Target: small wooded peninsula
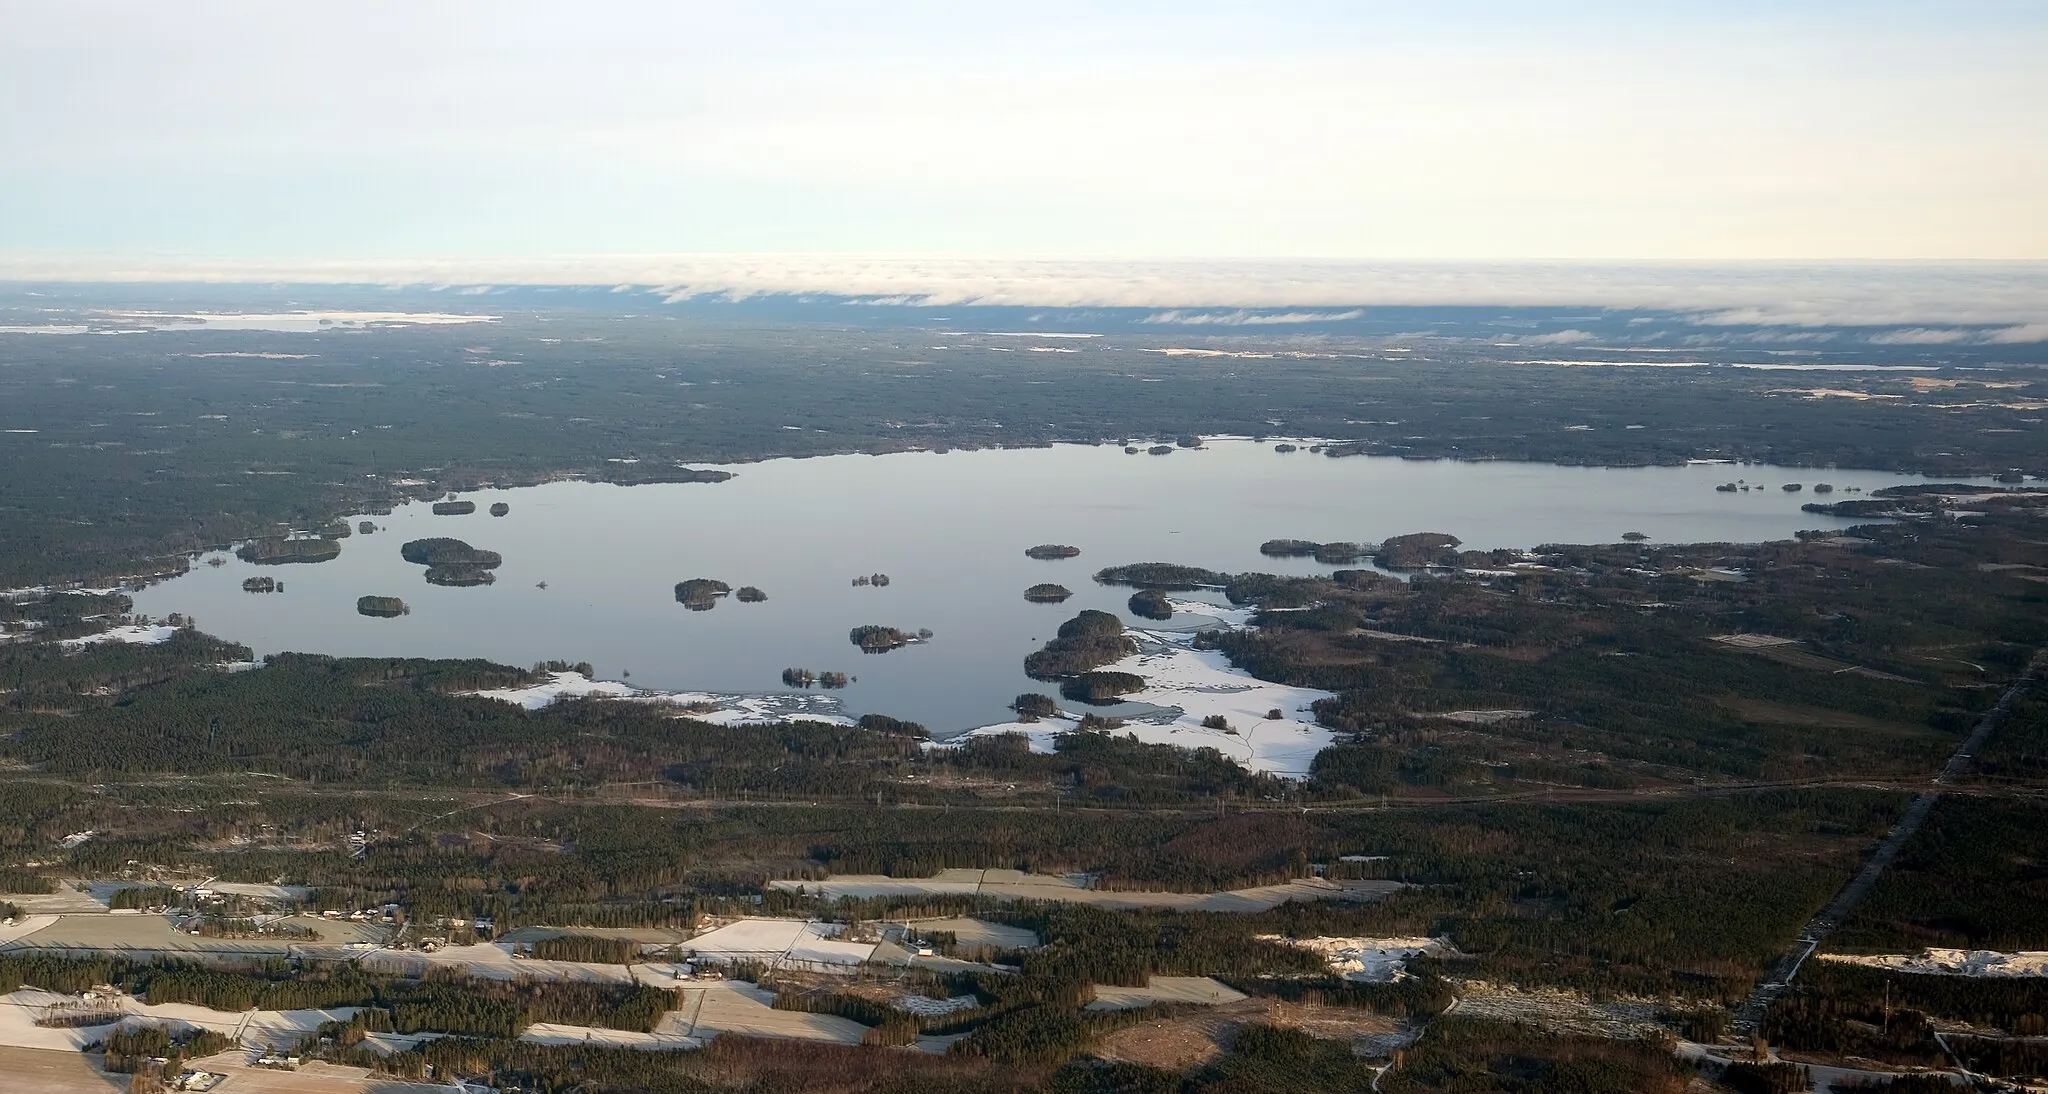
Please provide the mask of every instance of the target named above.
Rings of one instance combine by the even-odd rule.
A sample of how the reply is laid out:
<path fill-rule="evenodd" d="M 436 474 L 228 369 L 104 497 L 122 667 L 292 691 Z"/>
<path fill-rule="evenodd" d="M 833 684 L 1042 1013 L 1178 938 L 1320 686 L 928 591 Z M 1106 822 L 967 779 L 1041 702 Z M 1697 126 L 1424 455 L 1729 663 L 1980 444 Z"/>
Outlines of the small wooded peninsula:
<path fill-rule="evenodd" d="M 371 617 L 389 618 L 409 614 L 409 606 L 400 598 L 391 596 L 365 595 L 358 599 L 356 607 L 359 614 Z"/>
<path fill-rule="evenodd" d="M 1109 670 L 1095 670 L 1066 678 L 1061 682 L 1060 689 L 1062 697 L 1072 701 L 1094 704 L 1116 703 L 1120 696 L 1143 690 L 1146 682 L 1143 677 L 1131 673 Z"/>
<path fill-rule="evenodd" d="M 1024 553 L 1027 557 L 1038 560 L 1056 560 L 1077 557 L 1081 552 L 1078 547 L 1062 544 L 1040 544 L 1027 548 Z"/>
<path fill-rule="evenodd" d="M 1023 594 L 1025 600 L 1034 603 L 1060 603 L 1071 597 L 1073 592 L 1065 586 L 1054 583 L 1040 583 L 1028 587 Z"/>
<path fill-rule="evenodd" d="M 462 540 L 445 537 L 432 537 L 407 542 L 401 546 L 401 557 L 409 562 L 427 567 L 425 578 L 429 584 L 454 587 L 467 587 L 493 584 L 496 578 L 490 571 L 502 565 L 502 557 L 497 552 L 476 548 Z"/>
<path fill-rule="evenodd" d="M 270 565 L 326 562 L 339 556 L 342 546 L 337 540 L 323 537 L 270 537 L 248 541 L 236 549 L 236 556 L 246 562 L 261 565 Z"/>
<path fill-rule="evenodd" d="M 706 578 L 696 578 L 680 582 L 673 588 L 676 601 L 692 611 L 705 611 L 714 608 L 717 600 L 731 593 L 731 586 L 723 581 Z"/>
<path fill-rule="evenodd" d="M 1046 643 L 1042 649 L 1027 656 L 1024 663 L 1025 673 L 1036 680 L 1054 680 L 1095 670 L 1137 652 L 1136 642 L 1126 635 L 1124 623 L 1112 613 L 1088 609 L 1062 624 L 1054 638 Z"/>
<path fill-rule="evenodd" d="M 1456 549 L 1462 541 L 1458 537 L 1444 533 L 1423 532 L 1390 537 L 1382 543 L 1374 558 L 1379 565 L 1390 570 L 1414 570 L 1437 566 L 1457 566 L 1460 560 Z"/>

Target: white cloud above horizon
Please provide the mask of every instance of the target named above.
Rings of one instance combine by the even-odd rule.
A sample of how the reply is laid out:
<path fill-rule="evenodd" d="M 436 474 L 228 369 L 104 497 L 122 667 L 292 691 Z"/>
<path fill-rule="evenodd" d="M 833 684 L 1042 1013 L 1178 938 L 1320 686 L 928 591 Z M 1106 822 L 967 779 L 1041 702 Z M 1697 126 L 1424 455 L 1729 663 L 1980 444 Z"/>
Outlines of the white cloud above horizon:
<path fill-rule="evenodd" d="M 2048 127 L 2048 9 L 2011 0 L 1625 4 L 1618 0 L 1454 0 L 1428 5 L 1047 0 L 967 6 L 908 0 L 857 8 L 812 2 L 746 6 L 620 0 L 565 7 L 434 0 L 330 7 L 219 0 L 144 6 L 105 0 L 16 0 L 0 45 L 0 209 L 0 257 L 192 255 L 219 259 L 470 258 L 602 253 L 799 253 L 1413 259 L 2048 259 L 2048 143 L 2024 137 Z"/>

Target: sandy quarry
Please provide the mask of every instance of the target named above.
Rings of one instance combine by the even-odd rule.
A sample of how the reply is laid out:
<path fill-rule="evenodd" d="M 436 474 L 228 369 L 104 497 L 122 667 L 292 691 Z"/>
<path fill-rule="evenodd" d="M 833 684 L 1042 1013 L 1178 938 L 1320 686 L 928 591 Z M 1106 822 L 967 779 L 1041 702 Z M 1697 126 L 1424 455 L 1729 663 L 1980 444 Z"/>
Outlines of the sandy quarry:
<path fill-rule="evenodd" d="M 1857 964 L 1910 973 L 1975 977 L 2048 977 L 2048 951 L 2024 951 L 2009 953 L 1992 951 L 1931 948 L 1918 955 L 1820 955 L 1820 960 Z"/>

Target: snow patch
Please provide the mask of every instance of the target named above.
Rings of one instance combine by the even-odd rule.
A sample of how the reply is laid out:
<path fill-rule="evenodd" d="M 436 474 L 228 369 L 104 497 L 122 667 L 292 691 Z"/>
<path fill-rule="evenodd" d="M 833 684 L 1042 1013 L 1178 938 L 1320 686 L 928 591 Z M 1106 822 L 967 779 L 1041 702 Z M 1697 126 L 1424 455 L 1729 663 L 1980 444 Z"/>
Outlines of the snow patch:
<path fill-rule="evenodd" d="M 177 634 L 180 628 L 167 625 L 138 624 L 118 627 L 102 632 L 77 638 L 61 640 L 59 644 L 66 648 L 76 649 L 91 645 L 109 642 L 132 644 L 161 644 Z"/>
<path fill-rule="evenodd" d="M 1294 939 L 1276 935 L 1260 935 L 1258 940 L 1274 942 L 1313 952 L 1323 957 L 1330 970 L 1348 981 L 1370 983 L 1388 983 L 1408 977 L 1405 964 L 1408 960 L 1420 956 L 1438 956 L 1456 952 L 1447 939 L 1418 937 L 1388 938 L 1319 937 L 1304 939 Z"/>
<path fill-rule="evenodd" d="M 549 672 L 547 681 L 521 688 L 489 689 L 468 693 L 475 696 L 500 700 L 531 710 L 542 709 L 563 698 L 601 698 L 672 705 L 687 708 L 690 718 L 720 726 L 785 721 L 809 721 L 853 726 L 854 720 L 841 714 L 837 699 L 818 695 L 747 695 L 694 692 L 668 692 L 638 689 L 619 681 L 595 680 L 577 671 Z"/>

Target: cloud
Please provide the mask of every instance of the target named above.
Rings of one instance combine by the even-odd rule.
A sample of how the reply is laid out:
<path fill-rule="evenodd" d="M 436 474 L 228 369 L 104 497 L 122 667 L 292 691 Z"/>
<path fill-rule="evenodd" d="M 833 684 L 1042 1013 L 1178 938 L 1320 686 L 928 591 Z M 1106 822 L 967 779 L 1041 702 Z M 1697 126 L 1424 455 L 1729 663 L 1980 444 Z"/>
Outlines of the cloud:
<path fill-rule="evenodd" d="M 1993 332 L 1986 338 L 1987 342 L 1998 344 L 2027 344 L 2048 341 L 2048 322 L 2036 322 L 2011 327 Z"/>
<path fill-rule="evenodd" d="M 1191 312 L 1176 309 L 1153 314 L 1140 321 L 1148 324 L 1244 326 L 1287 325 L 1346 321 L 1359 318 L 1365 313 L 1360 309 L 1331 312 L 1314 312 L 1296 311 L 1280 313 L 1263 313 L 1240 310 L 1225 313 Z"/>
<path fill-rule="evenodd" d="M 1253 309 L 1300 309 L 1298 315 L 1390 306 L 1558 306 L 1682 312 L 1700 326 L 2005 326 L 1994 341 L 2033 342 L 2048 328 L 2048 262 L 1934 264 L 1672 264 L 1369 262 L 1326 260 L 1149 260 L 1010 259 L 847 254 L 632 254 L 490 259 L 254 260 L 171 258 L 136 261 L 51 258 L 0 253 L 0 281 L 265 283 L 406 286 L 630 285 L 675 300 L 714 295 L 738 299 L 765 294 L 852 296 L 934 306 L 977 305 L 1151 308 L 1226 315 Z"/>
<path fill-rule="evenodd" d="M 1952 328 L 1910 328 L 1901 330 L 1886 331 L 1871 335 L 1868 339 L 1871 344 L 1888 345 L 1931 345 L 1954 344 L 1972 340 L 1978 332 Z"/>
<path fill-rule="evenodd" d="M 1595 339 L 1595 334 L 1574 328 L 1561 331 L 1535 336 L 1519 340 L 1525 345 L 1563 345 L 1581 343 Z"/>

